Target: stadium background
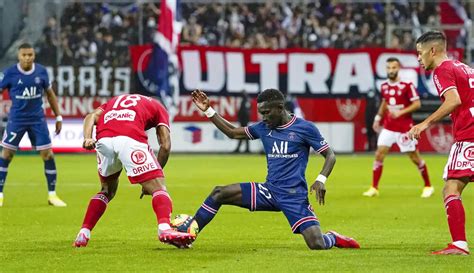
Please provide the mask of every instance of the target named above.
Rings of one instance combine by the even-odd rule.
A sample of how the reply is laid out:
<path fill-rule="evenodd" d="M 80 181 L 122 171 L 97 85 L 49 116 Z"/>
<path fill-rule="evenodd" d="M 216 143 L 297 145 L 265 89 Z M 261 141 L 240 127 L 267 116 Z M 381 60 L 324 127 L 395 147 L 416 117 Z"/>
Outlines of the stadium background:
<path fill-rule="evenodd" d="M 60 107 L 65 118 L 63 134 L 52 137 L 55 152 L 83 152 L 80 147 L 82 137 L 81 118 L 111 96 L 129 93 L 140 93 L 155 96 L 163 101 L 173 115 L 173 152 L 231 152 L 234 148 L 234 143 L 209 124 L 191 103 L 189 93 L 195 88 L 201 88 L 210 94 L 214 106 L 221 114 L 235 123 L 243 89 L 253 97 L 258 91 L 271 87 L 277 87 L 288 95 L 289 103 L 300 107 L 305 118 L 316 123 L 337 152 L 359 152 L 373 150 L 376 137 L 370 126 L 378 104 L 378 88 L 386 76 L 384 67 L 386 58 L 397 55 L 402 61 L 402 79 L 413 81 L 422 95 L 423 108 L 415 114 L 415 121 L 419 121 L 440 104 L 430 74 L 420 69 L 414 50 L 414 39 L 428 28 L 444 29 L 449 38 L 450 57 L 472 62 L 473 43 L 470 15 L 474 8 L 472 4 L 453 1 L 290 1 L 181 1 L 174 20 L 174 33 L 179 34 L 178 23 L 181 28 L 181 38 L 175 50 L 167 53 L 169 62 L 163 66 L 156 37 L 162 11 L 159 2 L 145 1 L 56 1 L 50 0 L 28 1 L 4 1 L 0 2 L 0 67 L 16 62 L 16 47 L 23 41 L 34 43 L 38 62 L 46 65 L 58 95 Z M 420 142 L 421 151 L 447 153 L 452 141 L 449 120 L 430 129 Z M 5 92 L 0 108 L 3 117 L 8 112 L 9 102 Z M 252 122 L 258 121 L 255 102 L 252 98 Z M 251 152 L 258 152 L 262 148 L 256 143 L 252 143 Z M 20 145 L 27 150 L 30 144 L 25 137 Z"/>

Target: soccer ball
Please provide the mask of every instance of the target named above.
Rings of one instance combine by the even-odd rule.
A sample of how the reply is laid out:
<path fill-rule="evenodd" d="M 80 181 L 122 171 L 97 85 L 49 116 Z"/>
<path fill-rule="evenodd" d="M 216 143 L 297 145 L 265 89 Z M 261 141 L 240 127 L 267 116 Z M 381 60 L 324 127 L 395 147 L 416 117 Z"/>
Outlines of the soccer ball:
<path fill-rule="evenodd" d="M 195 221 L 193 217 L 186 214 L 179 214 L 175 216 L 175 217 L 171 222 L 171 227 L 180 232 L 185 232 L 190 234 L 196 236 L 198 235 L 199 231 L 198 223 Z"/>

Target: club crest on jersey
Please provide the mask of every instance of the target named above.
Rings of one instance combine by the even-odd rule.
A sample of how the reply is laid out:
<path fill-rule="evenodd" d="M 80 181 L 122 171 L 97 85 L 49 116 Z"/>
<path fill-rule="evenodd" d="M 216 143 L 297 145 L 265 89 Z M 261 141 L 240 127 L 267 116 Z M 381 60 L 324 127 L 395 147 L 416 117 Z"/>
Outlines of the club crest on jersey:
<path fill-rule="evenodd" d="M 120 110 L 112 110 L 108 112 L 104 115 L 104 124 L 112 120 L 125 121 L 134 121 L 136 116 L 136 112 L 132 110 L 127 109 L 124 109 Z"/>
<path fill-rule="evenodd" d="M 138 165 L 140 165 L 146 162 L 147 158 L 147 156 L 145 152 L 141 150 L 136 150 L 131 153 L 131 158 L 132 162 Z"/>
<path fill-rule="evenodd" d="M 41 83 L 41 79 L 39 77 L 35 77 L 34 80 L 34 81 L 36 84 L 40 84 Z"/>
<path fill-rule="evenodd" d="M 294 141 L 295 140 L 297 136 L 296 133 L 292 132 L 291 131 L 288 135 L 288 139 L 292 141 Z"/>

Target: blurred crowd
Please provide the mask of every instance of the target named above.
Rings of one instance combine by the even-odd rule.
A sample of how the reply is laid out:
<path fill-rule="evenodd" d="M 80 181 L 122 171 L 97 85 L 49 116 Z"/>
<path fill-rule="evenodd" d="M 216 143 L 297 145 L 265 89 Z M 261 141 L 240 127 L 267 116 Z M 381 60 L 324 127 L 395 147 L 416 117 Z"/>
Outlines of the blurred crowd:
<path fill-rule="evenodd" d="M 422 25 L 435 28 L 440 22 L 440 8 L 436 2 L 426 1 L 394 1 L 387 5 L 383 3 L 362 3 L 355 1 L 344 3 L 337 1 L 321 0 L 319 1 L 302 1 L 287 2 L 275 1 L 251 3 L 197 3 L 187 2 L 182 4 L 183 25 L 181 43 L 189 45 L 220 46 L 247 48 L 279 49 L 284 48 L 330 48 L 349 49 L 373 47 L 384 47 L 388 44 L 390 48 L 414 50 L 415 27 Z M 159 3 L 130 4 L 72 3 L 65 8 L 59 25 L 54 16 L 50 17 L 42 39 L 37 45 L 42 61 L 46 63 L 57 60 L 63 65 L 125 65 L 129 64 L 128 45 L 151 42 L 153 34 L 156 30 L 160 14 Z M 387 30 L 386 21 L 392 22 L 398 28 Z M 392 31 L 391 35 L 386 35 L 387 31 Z M 390 37 L 390 41 L 385 40 Z"/>

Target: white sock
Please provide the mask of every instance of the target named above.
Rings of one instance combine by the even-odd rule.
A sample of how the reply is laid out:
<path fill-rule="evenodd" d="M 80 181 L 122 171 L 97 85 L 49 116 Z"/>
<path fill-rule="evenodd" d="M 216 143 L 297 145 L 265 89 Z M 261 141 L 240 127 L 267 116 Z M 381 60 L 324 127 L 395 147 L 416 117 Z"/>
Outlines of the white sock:
<path fill-rule="evenodd" d="M 468 245 L 466 241 L 456 241 L 451 244 L 456 245 L 454 246 L 458 247 L 469 252 L 469 250 Z"/>
<path fill-rule="evenodd" d="M 89 237 L 90 239 L 91 231 L 89 229 L 85 228 L 80 228 L 82 229 L 78 232 L 80 233 L 84 233 L 88 239 Z"/>
<path fill-rule="evenodd" d="M 162 223 L 164 224 L 159 224 L 158 226 L 158 230 L 161 231 L 162 231 L 166 230 L 171 229 L 170 225 L 166 223 Z"/>
<path fill-rule="evenodd" d="M 48 194 L 49 196 L 56 195 L 56 192 L 54 191 L 49 191 Z"/>
<path fill-rule="evenodd" d="M 4 197 L 3 192 L 0 192 L 0 198 L 3 198 Z"/>

